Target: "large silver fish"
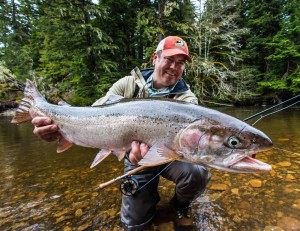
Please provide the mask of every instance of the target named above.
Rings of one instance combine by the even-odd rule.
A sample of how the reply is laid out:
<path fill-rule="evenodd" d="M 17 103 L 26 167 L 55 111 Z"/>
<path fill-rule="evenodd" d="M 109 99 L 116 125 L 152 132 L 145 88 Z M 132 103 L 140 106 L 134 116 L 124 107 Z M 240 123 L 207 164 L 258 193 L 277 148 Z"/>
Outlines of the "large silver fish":
<path fill-rule="evenodd" d="M 17 124 L 28 121 L 37 116 L 46 116 L 51 118 L 54 124 L 58 126 L 62 137 L 58 142 L 57 152 L 63 152 L 75 144 L 81 146 L 101 149 L 91 167 L 98 164 L 112 152 L 121 160 L 130 148 L 132 141 L 144 142 L 152 148 L 138 164 L 146 166 L 155 166 L 177 160 L 190 162 L 232 172 L 261 172 L 271 170 L 271 166 L 251 157 L 258 152 L 269 150 L 272 146 L 272 142 L 269 137 L 257 129 L 235 118 L 217 111 L 193 104 L 171 100 L 151 99 L 139 99 L 121 100 L 97 107 L 71 107 L 49 104 L 39 92 L 33 83 L 27 80 L 23 98 L 12 122 Z"/>

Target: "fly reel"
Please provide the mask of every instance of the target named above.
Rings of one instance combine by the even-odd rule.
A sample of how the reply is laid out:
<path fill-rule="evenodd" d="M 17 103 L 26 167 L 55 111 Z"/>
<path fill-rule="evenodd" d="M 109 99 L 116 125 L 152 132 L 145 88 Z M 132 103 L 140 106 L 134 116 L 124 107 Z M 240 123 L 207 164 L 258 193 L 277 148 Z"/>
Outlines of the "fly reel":
<path fill-rule="evenodd" d="M 134 195 L 138 189 L 139 185 L 138 181 L 135 177 L 131 176 L 126 176 L 120 185 L 120 189 L 121 193 L 125 195 L 130 196 Z"/>

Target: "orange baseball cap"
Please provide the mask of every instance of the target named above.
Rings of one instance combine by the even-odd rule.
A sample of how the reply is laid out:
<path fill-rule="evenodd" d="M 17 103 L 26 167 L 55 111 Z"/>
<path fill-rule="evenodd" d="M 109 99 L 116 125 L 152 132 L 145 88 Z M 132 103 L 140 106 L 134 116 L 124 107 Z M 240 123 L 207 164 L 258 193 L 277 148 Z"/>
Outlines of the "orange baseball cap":
<path fill-rule="evenodd" d="M 169 36 L 160 41 L 156 49 L 156 52 L 161 50 L 164 56 L 171 56 L 179 54 L 181 54 L 185 55 L 188 61 L 191 62 L 193 61 L 189 55 L 189 53 L 187 43 L 181 38 L 177 36 Z"/>

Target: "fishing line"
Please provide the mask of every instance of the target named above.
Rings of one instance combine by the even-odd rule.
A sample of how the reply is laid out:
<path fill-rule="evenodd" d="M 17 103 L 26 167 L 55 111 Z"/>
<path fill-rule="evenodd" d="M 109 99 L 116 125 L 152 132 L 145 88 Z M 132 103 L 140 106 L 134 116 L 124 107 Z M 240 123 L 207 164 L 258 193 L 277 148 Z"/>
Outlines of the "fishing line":
<path fill-rule="evenodd" d="M 274 147 L 272 148 L 275 149 L 282 151 L 288 152 L 288 153 L 300 155 L 300 153 L 294 152 L 284 149 L 280 148 Z"/>
<path fill-rule="evenodd" d="M 239 132 L 238 135 L 238 137 L 241 133 L 246 127 L 245 125 Z"/>
<path fill-rule="evenodd" d="M 298 95 L 296 96 L 291 98 L 278 104 L 264 110 L 260 112 L 246 118 L 242 121 L 246 121 L 258 116 L 260 116 L 260 118 L 255 121 L 252 125 L 253 126 L 262 119 L 268 116 L 284 110 L 293 106 L 299 103 L 300 103 L 300 101 L 298 101 L 287 106 L 277 110 L 264 115 L 260 115 L 268 111 L 286 103 L 291 101 L 300 97 L 300 95 Z M 294 152 L 279 148 L 275 147 L 272 148 L 275 149 L 287 152 L 293 154 L 298 154 L 299 156 L 299 153 Z"/>
<path fill-rule="evenodd" d="M 149 184 L 156 178 L 164 171 L 173 163 L 175 162 L 173 161 L 171 162 L 167 165 L 159 172 L 151 179 L 145 184 L 136 191 L 138 191 L 145 187 Z"/>
<path fill-rule="evenodd" d="M 300 101 L 298 101 L 294 103 L 283 108 L 279 109 L 275 111 L 262 116 L 260 116 L 260 118 L 253 123 L 252 126 L 253 126 L 259 121 L 263 118 L 272 114 L 282 111 L 295 105 L 299 103 Z M 243 120 L 246 121 L 246 119 Z M 252 118 L 254 118 L 253 116 Z"/>
<path fill-rule="evenodd" d="M 243 121 L 246 121 L 251 119 L 264 113 L 281 105 L 291 101 L 300 97 L 300 95 L 296 95 L 298 96 L 293 97 L 278 104 L 264 110 L 255 114 L 244 119 Z M 295 102 L 298 103 L 300 102 L 300 101 L 297 101 L 299 102 Z"/>

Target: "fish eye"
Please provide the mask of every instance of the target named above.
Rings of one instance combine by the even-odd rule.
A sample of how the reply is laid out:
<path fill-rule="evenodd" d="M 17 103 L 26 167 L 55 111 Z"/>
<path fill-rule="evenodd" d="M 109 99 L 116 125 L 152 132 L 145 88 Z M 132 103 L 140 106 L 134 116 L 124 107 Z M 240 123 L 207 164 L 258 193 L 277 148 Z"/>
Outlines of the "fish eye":
<path fill-rule="evenodd" d="M 234 136 L 233 136 L 229 137 L 229 138 L 227 143 L 230 148 L 239 148 L 241 145 L 241 143 L 238 137 Z"/>

